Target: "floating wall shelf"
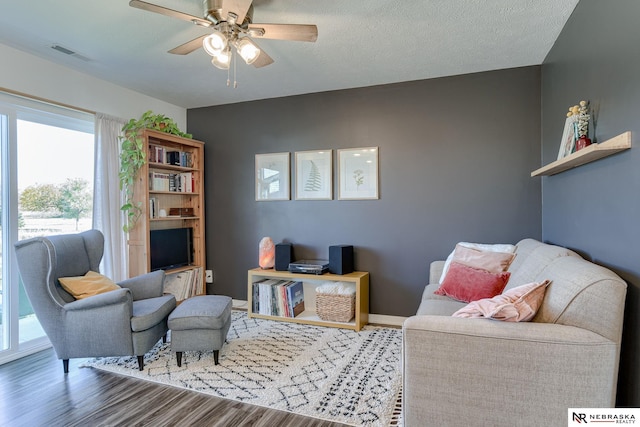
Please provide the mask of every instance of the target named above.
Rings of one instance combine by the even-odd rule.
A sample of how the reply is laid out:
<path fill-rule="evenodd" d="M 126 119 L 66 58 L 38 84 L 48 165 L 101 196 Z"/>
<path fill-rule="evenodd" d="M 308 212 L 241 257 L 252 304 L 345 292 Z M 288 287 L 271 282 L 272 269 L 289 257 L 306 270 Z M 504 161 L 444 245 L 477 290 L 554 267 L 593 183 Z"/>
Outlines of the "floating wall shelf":
<path fill-rule="evenodd" d="M 596 144 L 592 144 L 559 160 L 555 161 L 530 173 L 532 177 L 539 176 L 546 176 L 553 175 L 577 167 L 631 148 L 631 131 L 626 132 L 601 143 Z"/>

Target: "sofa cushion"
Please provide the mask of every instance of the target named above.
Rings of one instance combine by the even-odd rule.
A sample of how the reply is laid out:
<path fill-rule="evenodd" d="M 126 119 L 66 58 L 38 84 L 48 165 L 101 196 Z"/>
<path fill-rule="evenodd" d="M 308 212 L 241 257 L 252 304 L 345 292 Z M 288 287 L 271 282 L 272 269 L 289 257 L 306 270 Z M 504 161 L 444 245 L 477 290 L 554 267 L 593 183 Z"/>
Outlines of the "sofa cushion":
<path fill-rule="evenodd" d="M 579 257 L 559 257 L 549 263 L 538 276 L 550 279 L 551 283 L 547 289 L 543 303 L 534 319 L 534 322 L 555 323 L 588 329 L 615 342 L 619 342 L 621 333 L 622 322 L 617 321 L 624 311 L 624 304 L 620 305 L 617 301 L 625 298 L 627 283 L 610 270 L 585 260 Z"/>
<path fill-rule="evenodd" d="M 515 253 L 516 249 L 516 246 L 509 244 L 488 244 L 476 243 L 464 242 L 460 242 L 455 246 L 459 246 L 458 245 L 483 251 L 487 251 L 509 253 Z M 451 252 L 447 258 L 440 278 L 439 283 L 443 282 L 454 256 L 455 252 L 455 247 L 453 252 Z"/>
<path fill-rule="evenodd" d="M 524 239 L 517 244 L 516 255 L 508 270 L 511 272 L 511 277 L 506 289 L 537 281 L 545 280 L 547 278 L 540 275 L 543 270 L 555 259 L 568 256 L 581 258 L 578 254 L 566 248 L 558 246 L 543 243 L 533 239 Z"/>
<path fill-rule="evenodd" d="M 453 314 L 454 317 L 473 318 L 491 318 L 497 320 L 516 322 L 522 322 L 531 320 L 535 315 L 543 300 L 546 288 L 550 282 L 544 281 L 539 283 L 534 282 L 529 284 L 519 286 L 506 291 L 504 293 L 491 298 L 473 301 Z"/>
<path fill-rule="evenodd" d="M 485 270 L 494 273 L 506 271 L 513 260 L 515 255 L 514 253 L 487 251 L 471 248 L 458 244 L 454 251 L 452 262 L 457 262 L 471 267 Z"/>
<path fill-rule="evenodd" d="M 450 316 L 458 310 L 465 306 L 468 303 L 459 301 L 446 297 L 442 297 L 442 300 L 432 298 L 423 300 L 422 301 L 416 313 L 418 315 L 427 315 Z"/>
<path fill-rule="evenodd" d="M 85 275 L 81 276 L 65 277 L 60 277 L 58 280 L 63 288 L 76 299 L 82 299 L 103 293 L 115 290 L 120 289 L 118 285 L 105 276 L 93 271 L 88 271 Z"/>
<path fill-rule="evenodd" d="M 488 271 L 467 266 L 454 261 L 452 262 L 443 282 L 438 290 L 434 292 L 437 295 L 446 295 L 460 301 L 469 302 L 485 298 L 490 298 L 501 293 L 509 279 L 510 273 L 508 272 L 492 273 Z"/>
<path fill-rule="evenodd" d="M 163 296 L 135 301 L 133 301 L 133 316 L 131 319 L 131 327 L 132 331 L 137 332 L 143 331 L 153 327 L 161 322 L 165 322 L 175 307 L 175 297 L 172 295 L 163 295 Z"/>
<path fill-rule="evenodd" d="M 435 292 L 439 289 L 440 285 L 436 283 L 433 283 L 426 286 L 423 292 L 422 298 L 423 302 L 425 300 L 432 299 L 444 301 L 447 301 L 452 300 L 448 297 L 449 296 L 436 294 Z"/>

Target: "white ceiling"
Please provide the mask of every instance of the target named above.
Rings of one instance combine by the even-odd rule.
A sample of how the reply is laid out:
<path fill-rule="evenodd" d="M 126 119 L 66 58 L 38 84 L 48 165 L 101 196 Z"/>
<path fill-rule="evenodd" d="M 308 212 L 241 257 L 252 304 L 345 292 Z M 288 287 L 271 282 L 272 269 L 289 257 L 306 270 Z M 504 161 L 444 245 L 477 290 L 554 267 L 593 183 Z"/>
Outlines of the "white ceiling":
<path fill-rule="evenodd" d="M 209 31 L 180 20 L 130 7 L 127 0 L 4 0 L 0 6 L 0 42 L 7 45 L 176 105 L 189 108 L 438 77 L 541 64 L 579 0 L 254 0 L 254 23 L 293 23 L 317 25 L 319 34 L 316 43 L 270 40 L 259 40 L 259 45 L 274 59 L 275 63 L 260 69 L 238 62 L 236 69 L 237 88 L 227 87 L 227 73 L 212 66 L 208 55 L 201 49 L 185 56 L 168 54 L 169 50 Z M 203 15 L 201 0 L 146 0 L 162 6 L 199 16 Z M 50 48 L 55 43 L 78 53 L 69 57 Z"/>

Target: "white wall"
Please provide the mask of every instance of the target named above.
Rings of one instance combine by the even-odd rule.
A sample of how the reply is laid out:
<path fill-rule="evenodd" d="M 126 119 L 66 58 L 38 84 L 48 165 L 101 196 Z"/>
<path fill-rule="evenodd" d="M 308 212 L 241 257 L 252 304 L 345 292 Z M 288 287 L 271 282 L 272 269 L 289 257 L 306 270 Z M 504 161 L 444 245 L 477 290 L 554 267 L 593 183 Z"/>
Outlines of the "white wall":
<path fill-rule="evenodd" d="M 75 107 L 106 114 L 124 119 L 137 118 L 147 110 L 152 110 L 158 114 L 163 114 L 174 119 L 180 128 L 186 132 L 186 109 L 139 93 L 37 57 L 4 45 L 0 43 L 0 88 L 3 88 Z"/>

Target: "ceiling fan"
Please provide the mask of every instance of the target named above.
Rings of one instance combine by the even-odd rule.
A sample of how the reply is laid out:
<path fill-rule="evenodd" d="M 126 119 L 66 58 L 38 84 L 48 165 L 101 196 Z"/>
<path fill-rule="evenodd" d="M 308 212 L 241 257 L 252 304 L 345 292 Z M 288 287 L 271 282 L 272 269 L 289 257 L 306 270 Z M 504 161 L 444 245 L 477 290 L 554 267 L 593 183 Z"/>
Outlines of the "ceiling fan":
<path fill-rule="evenodd" d="M 253 24 L 253 0 L 203 0 L 204 13 L 202 18 L 140 0 L 130 0 L 129 5 L 136 8 L 191 22 L 197 25 L 211 29 L 213 33 L 196 38 L 169 51 L 173 54 L 186 55 L 202 47 L 212 57 L 212 64 L 218 68 L 228 70 L 230 66 L 233 48 L 245 62 L 257 68 L 267 66 L 275 61 L 259 47 L 252 38 L 315 42 L 317 38 L 317 29 L 316 25 L 296 24 Z"/>

